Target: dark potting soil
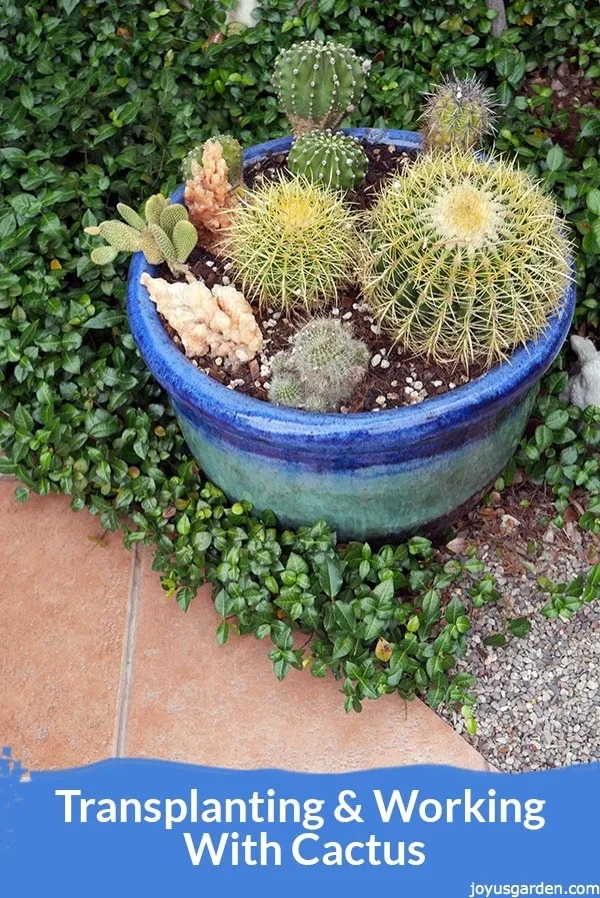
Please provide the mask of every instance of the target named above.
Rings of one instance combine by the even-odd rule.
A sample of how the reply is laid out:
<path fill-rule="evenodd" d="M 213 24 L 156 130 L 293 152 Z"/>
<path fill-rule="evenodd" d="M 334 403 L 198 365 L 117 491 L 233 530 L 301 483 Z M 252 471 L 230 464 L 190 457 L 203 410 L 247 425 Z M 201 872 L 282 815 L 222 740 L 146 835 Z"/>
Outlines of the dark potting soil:
<path fill-rule="evenodd" d="M 339 317 L 370 350 L 370 363 L 365 377 L 341 412 L 346 413 L 391 409 L 414 404 L 457 388 L 483 373 L 483 368 L 474 366 L 468 372 L 460 364 L 453 370 L 441 367 L 432 362 L 408 356 L 394 344 L 393 338 L 381 331 L 357 287 L 351 287 L 339 295 L 337 304 L 321 308 L 320 314 Z M 272 307 L 254 311 L 263 335 L 263 350 L 257 358 L 234 369 L 222 359 L 208 356 L 192 359 L 194 365 L 225 386 L 267 402 L 272 359 L 279 351 L 288 350 L 294 335 L 307 319 L 301 315 L 293 315 L 288 318 Z M 371 145 L 362 143 L 369 160 L 369 168 L 363 186 L 347 194 L 347 199 L 362 210 L 373 204 L 380 186 L 388 178 L 401 173 L 414 156 L 392 145 Z M 198 245 L 191 255 L 188 263 L 194 275 L 211 288 L 216 284 L 235 283 L 230 262 L 215 255 L 206 248 Z M 251 188 L 264 180 L 287 175 L 285 152 L 268 155 L 249 168 L 244 175 L 246 185 Z M 163 319 L 163 324 L 178 346 L 182 349 L 179 337 Z M 160 273 L 166 280 L 174 280 L 168 268 L 163 266 Z"/>
<path fill-rule="evenodd" d="M 366 209 L 373 205 L 379 188 L 386 179 L 399 173 L 415 158 L 415 153 L 402 150 L 392 144 L 370 144 L 361 140 L 362 147 L 368 159 L 368 168 L 363 182 L 357 190 L 347 191 L 346 200 L 359 209 Z M 244 183 L 251 189 L 265 181 L 277 179 L 282 176 L 291 177 L 287 167 L 287 153 L 268 153 L 265 158 L 255 163 L 244 172 Z"/>

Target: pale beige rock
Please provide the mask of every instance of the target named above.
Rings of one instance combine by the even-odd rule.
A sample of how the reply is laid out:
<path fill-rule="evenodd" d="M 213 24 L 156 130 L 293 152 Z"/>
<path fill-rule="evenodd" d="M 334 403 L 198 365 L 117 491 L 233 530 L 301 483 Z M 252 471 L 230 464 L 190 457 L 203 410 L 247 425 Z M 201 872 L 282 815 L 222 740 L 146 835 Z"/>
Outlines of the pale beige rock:
<path fill-rule="evenodd" d="M 161 278 L 153 278 L 145 272 L 139 282 L 148 289 L 150 296 L 158 310 L 178 334 L 188 357 L 203 356 L 209 353 L 214 358 L 221 357 L 232 362 L 249 362 L 262 348 L 262 334 L 250 306 L 242 294 L 232 286 L 215 285 L 211 291 L 202 281 L 170 283 Z"/>

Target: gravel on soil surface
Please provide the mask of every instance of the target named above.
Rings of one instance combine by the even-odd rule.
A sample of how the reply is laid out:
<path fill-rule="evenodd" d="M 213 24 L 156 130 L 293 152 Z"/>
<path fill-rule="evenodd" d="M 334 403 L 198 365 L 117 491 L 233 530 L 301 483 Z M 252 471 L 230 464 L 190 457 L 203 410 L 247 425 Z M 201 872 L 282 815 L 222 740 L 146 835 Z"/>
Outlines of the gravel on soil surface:
<path fill-rule="evenodd" d="M 496 579 L 501 600 L 470 613 L 472 628 L 468 636 L 468 653 L 458 666 L 476 676 L 478 734 L 474 738 L 466 735 L 460 711 L 449 708 L 438 711 L 500 771 L 514 772 L 564 766 L 600 760 L 600 602 L 587 605 L 568 623 L 544 618 L 538 613 L 550 597 L 540 589 L 536 579 L 542 575 L 553 581 L 566 581 L 588 571 L 591 563 L 597 562 L 598 538 L 582 531 L 573 520 L 559 530 L 544 520 L 544 504 L 552 515 L 550 499 L 546 499 L 539 492 L 520 516 L 517 502 L 508 509 L 483 507 L 470 516 L 473 526 L 465 528 L 466 540 L 478 543 L 478 556 Z M 532 630 L 523 638 L 510 638 L 506 647 L 494 648 L 482 644 L 488 634 L 501 631 L 505 620 L 531 614 Z M 497 512 L 495 521 L 488 515 L 485 527 L 477 526 L 476 519 L 483 512 Z M 539 524 L 538 532 L 533 532 L 533 514 Z"/>

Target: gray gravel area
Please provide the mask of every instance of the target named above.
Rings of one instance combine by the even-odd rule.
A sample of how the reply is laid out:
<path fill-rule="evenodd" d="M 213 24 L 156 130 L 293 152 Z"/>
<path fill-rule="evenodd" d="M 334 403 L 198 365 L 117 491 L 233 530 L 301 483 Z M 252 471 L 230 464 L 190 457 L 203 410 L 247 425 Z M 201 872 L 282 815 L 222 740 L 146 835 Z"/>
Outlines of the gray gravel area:
<path fill-rule="evenodd" d="M 596 538 L 581 532 L 575 524 L 568 524 L 563 532 L 549 527 L 532 570 L 515 571 L 506 558 L 514 556 L 513 547 L 503 553 L 495 543 L 479 545 L 478 555 L 496 578 L 501 596 L 499 602 L 471 612 L 472 629 L 469 635 L 469 651 L 458 667 L 476 675 L 478 734 L 473 738 L 465 734 L 460 712 L 446 709 L 441 714 L 477 748 L 490 763 L 505 772 L 544 769 L 600 760 L 600 600 L 581 609 L 570 622 L 550 621 L 534 613 L 531 632 L 522 639 L 512 638 L 506 647 L 492 648 L 483 645 L 484 638 L 492 632 L 502 631 L 504 620 L 537 612 L 549 599 L 537 585 L 537 576 L 543 575 L 554 581 L 565 581 L 588 571 Z"/>

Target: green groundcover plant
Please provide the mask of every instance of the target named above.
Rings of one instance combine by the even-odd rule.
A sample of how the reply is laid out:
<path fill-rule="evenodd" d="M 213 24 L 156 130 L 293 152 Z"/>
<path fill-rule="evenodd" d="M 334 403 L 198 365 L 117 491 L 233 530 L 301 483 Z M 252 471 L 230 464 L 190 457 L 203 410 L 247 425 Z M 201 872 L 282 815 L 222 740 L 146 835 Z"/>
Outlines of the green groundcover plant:
<path fill-rule="evenodd" d="M 366 91 L 354 115 L 376 127 L 417 128 L 422 95 L 449 73 L 479 75 L 501 103 L 497 147 L 552 187 L 577 240 L 578 328 L 594 332 L 600 317 L 600 173 L 599 164 L 600 9 L 597 5 L 529 0 L 507 2 L 508 29 L 500 39 L 491 36 L 493 15 L 480 0 L 449 2 L 316 0 L 305 3 L 265 0 L 255 29 L 225 25 L 230 3 L 118 0 L 65 0 L 23 3 L 5 0 L 0 17 L 0 456 L 0 472 L 18 476 L 17 499 L 24 502 L 31 492 L 69 494 L 75 511 L 88 507 L 108 530 L 124 529 L 126 545 L 152 544 L 163 587 L 185 611 L 204 580 L 212 582 L 221 644 L 233 629 L 268 641 L 276 675 L 282 679 L 291 667 L 306 667 L 318 678 L 331 670 L 341 681 L 347 709 L 360 709 L 362 700 L 392 692 L 462 705 L 467 728 L 474 731 L 472 676 L 455 672 L 455 662 L 465 651 L 470 611 L 499 596 L 477 557 L 445 560 L 422 538 L 376 550 L 367 545 L 339 546 L 323 522 L 283 533 L 268 514 L 259 521 L 246 503 L 231 504 L 216 487 L 205 481 L 190 457 L 165 398 L 135 351 L 124 313 L 125 261 L 97 267 L 88 259 L 93 240 L 81 231 L 115 215 L 117 200 L 134 206 L 140 196 L 173 190 L 188 147 L 218 133 L 230 133 L 247 145 L 287 132 L 288 126 L 267 81 L 278 50 L 300 40 L 333 37 L 373 63 Z M 574 488 L 588 491 L 582 527 L 600 532 L 599 410 L 569 408 L 559 397 L 565 377 L 560 364 L 545 383 L 526 438 L 500 485 L 508 484 L 518 466 L 555 491 L 559 526 Z M 541 613 L 565 620 L 599 593 L 600 571 L 597 567 L 571 584 L 541 583 L 551 596 Z M 579 79 L 580 91 L 560 108 L 550 84 L 558 69 Z M 519 618 L 489 640 L 494 645 L 528 632 L 530 621 Z"/>

